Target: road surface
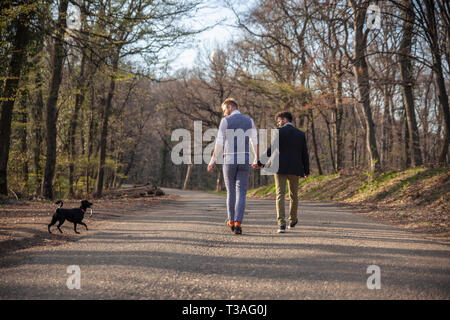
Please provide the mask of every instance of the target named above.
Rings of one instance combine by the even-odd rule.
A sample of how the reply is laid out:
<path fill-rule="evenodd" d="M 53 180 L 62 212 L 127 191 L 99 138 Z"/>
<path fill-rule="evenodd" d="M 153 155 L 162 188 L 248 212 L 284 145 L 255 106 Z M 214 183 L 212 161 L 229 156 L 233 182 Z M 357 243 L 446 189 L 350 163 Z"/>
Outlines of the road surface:
<path fill-rule="evenodd" d="M 277 234 L 274 200 L 248 199 L 242 235 L 234 235 L 225 226 L 226 211 L 224 197 L 200 192 L 172 190 L 166 192 L 181 195 L 178 200 L 162 203 L 143 211 L 131 213 L 103 224 L 101 230 L 93 228 L 86 232 L 80 225 L 80 240 L 57 246 L 41 246 L 18 251 L 0 259 L 0 299 L 262 299 L 450 299 L 450 246 L 432 241 L 415 234 L 373 221 L 329 203 L 300 202 L 299 223 L 295 229 L 284 234 Z M 62 229 L 67 233 L 73 232 L 70 224 Z"/>

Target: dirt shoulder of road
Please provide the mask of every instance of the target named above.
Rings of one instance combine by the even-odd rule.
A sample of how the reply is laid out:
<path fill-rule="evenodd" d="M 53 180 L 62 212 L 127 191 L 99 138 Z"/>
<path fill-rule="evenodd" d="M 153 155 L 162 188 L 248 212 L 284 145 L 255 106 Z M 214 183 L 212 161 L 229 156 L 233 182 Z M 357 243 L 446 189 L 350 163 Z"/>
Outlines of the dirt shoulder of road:
<path fill-rule="evenodd" d="M 46 226 L 50 223 L 52 216 L 58 206 L 49 201 L 20 201 L 9 199 L 4 203 L 0 204 L 0 257 L 18 250 L 24 249 L 37 246 L 55 246 L 70 242 L 77 241 L 88 233 L 83 226 L 79 225 L 77 229 L 81 234 L 74 233 L 72 223 L 66 221 L 61 228 L 63 232 L 62 235 L 54 225 L 50 235 Z M 93 213 L 91 217 L 88 210 L 83 221 L 87 224 L 90 230 L 100 229 L 112 219 L 130 214 L 151 210 L 151 208 L 162 203 L 175 201 L 178 197 L 174 195 L 161 195 L 163 196 L 152 197 L 108 199 L 93 200 Z M 74 208 L 80 206 L 80 200 L 64 200 L 64 208 Z"/>

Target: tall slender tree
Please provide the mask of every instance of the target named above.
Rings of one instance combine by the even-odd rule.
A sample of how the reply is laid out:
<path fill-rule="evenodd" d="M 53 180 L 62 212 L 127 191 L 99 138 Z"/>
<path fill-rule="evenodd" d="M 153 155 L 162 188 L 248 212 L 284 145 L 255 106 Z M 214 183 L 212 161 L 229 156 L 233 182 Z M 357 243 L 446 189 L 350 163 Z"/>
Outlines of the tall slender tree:
<path fill-rule="evenodd" d="M 9 157 L 11 130 L 11 124 L 13 109 L 16 98 L 20 78 L 22 69 L 25 64 L 27 55 L 27 47 L 30 37 L 29 22 L 34 13 L 33 1 L 20 1 L 13 9 L 13 3 L 8 1 L 2 9 L 8 9 L 12 12 L 20 12 L 17 16 L 13 18 L 12 25 L 15 31 L 13 39 L 13 44 L 11 50 L 11 56 L 7 70 L 7 78 L 3 87 L 0 91 L 1 95 L 0 134 L 0 194 L 7 195 L 8 191 L 7 176 L 7 169 Z"/>
<path fill-rule="evenodd" d="M 51 76 L 49 88 L 49 94 L 46 105 L 46 161 L 44 171 L 42 186 L 42 196 L 48 199 L 53 199 L 54 195 L 53 184 L 53 180 L 55 173 L 56 163 L 57 133 L 57 129 L 56 125 L 57 121 L 57 104 L 60 86 L 62 79 L 63 62 L 65 57 L 64 42 L 64 37 L 67 27 L 67 23 L 66 19 L 69 0 L 60 0 L 58 8 L 58 17 L 56 25 L 53 54 L 51 66 Z"/>
<path fill-rule="evenodd" d="M 404 0 L 402 3 L 402 17 L 403 21 L 402 34 L 402 39 L 400 44 L 399 53 L 400 67 L 402 82 L 402 90 L 406 115 L 406 119 L 408 123 L 408 131 L 409 149 L 412 168 L 414 167 L 422 165 L 422 158 L 420 149 L 419 136 L 414 105 L 414 94 L 413 96 L 414 80 L 412 74 L 411 52 L 413 35 L 414 35 L 414 22 L 415 16 L 412 1 L 408 0 Z"/>
<path fill-rule="evenodd" d="M 366 146 L 369 158 L 369 166 L 371 173 L 379 170 L 381 165 L 375 137 L 375 127 L 372 115 L 372 110 L 370 100 L 370 87 L 368 67 L 366 56 L 367 40 L 369 31 L 368 27 L 364 32 L 364 28 L 368 6 L 370 1 L 364 0 L 359 1 L 355 0 L 349 0 L 350 3 L 353 10 L 354 47 L 353 58 L 353 70 L 358 91 L 358 98 L 361 105 L 364 116 L 365 126 L 365 132 Z"/>
<path fill-rule="evenodd" d="M 443 68 L 442 63 L 442 58 L 443 50 L 441 47 L 438 35 L 436 13 L 436 8 L 434 0 L 424 0 L 425 6 L 425 13 L 419 1 L 417 5 L 423 17 L 423 24 L 425 33 L 429 43 L 433 60 L 433 65 L 432 69 L 436 76 L 435 79 L 438 90 L 438 97 L 444 121 L 444 137 L 439 157 L 439 162 L 444 163 L 448 160 L 450 163 L 450 156 L 448 155 L 448 151 L 450 143 L 450 116 L 448 96 L 446 88 Z M 449 7 L 441 6 L 441 10 L 449 9 Z M 450 16 L 448 10 L 445 15 Z M 447 28 L 446 32 L 448 33 L 448 25 L 445 27 Z M 447 45 L 447 51 L 448 49 L 448 43 L 444 41 Z"/>

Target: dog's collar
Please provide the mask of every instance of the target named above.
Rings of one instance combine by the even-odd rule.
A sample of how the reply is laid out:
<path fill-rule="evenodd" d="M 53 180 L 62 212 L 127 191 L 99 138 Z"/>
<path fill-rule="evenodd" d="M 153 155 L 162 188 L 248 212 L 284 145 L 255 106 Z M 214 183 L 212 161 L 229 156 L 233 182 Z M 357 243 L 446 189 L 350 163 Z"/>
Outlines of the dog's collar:
<path fill-rule="evenodd" d="M 83 214 L 86 212 L 86 209 L 80 208 L 82 210 Z"/>

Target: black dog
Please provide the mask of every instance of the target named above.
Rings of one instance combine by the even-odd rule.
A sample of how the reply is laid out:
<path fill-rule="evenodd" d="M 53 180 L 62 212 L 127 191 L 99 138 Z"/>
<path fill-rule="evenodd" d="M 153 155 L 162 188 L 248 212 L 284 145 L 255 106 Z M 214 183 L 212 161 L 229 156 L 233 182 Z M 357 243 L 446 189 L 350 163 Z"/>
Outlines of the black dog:
<path fill-rule="evenodd" d="M 90 208 L 93 204 L 86 200 L 82 200 L 80 208 L 66 209 L 61 208 L 63 205 L 63 201 L 57 201 L 56 204 L 60 204 L 60 208 L 58 208 L 52 218 L 51 222 L 48 226 L 48 230 L 51 234 L 50 227 L 59 221 L 57 227 L 60 232 L 63 233 L 60 227 L 65 221 L 66 219 L 74 224 L 74 229 L 75 233 L 79 233 L 76 229 L 78 223 L 84 226 L 88 231 L 87 225 L 84 223 L 82 221 L 87 208 Z"/>

